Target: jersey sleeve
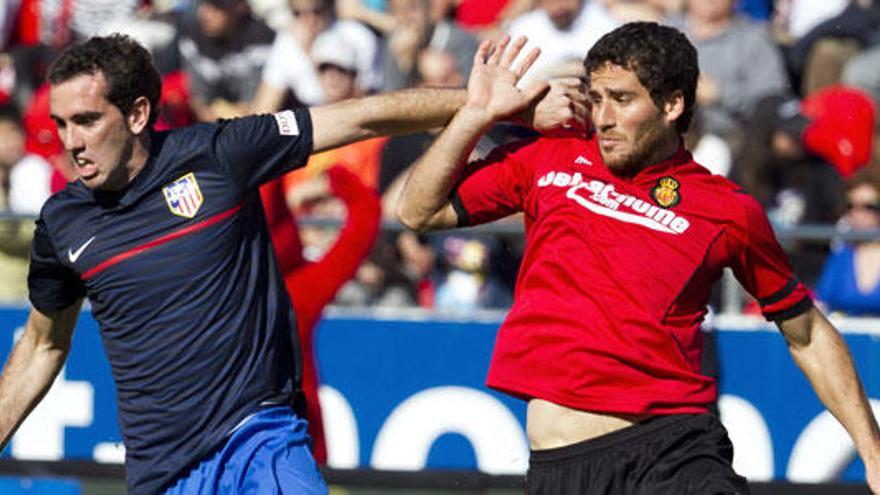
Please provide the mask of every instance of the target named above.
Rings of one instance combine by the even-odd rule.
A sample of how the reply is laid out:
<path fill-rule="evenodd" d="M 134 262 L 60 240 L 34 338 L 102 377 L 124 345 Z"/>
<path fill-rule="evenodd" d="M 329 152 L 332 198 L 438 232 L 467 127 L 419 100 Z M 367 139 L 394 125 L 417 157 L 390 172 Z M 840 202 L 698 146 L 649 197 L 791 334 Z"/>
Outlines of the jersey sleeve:
<path fill-rule="evenodd" d="M 249 190 L 294 169 L 305 165 L 312 150 L 312 130 L 310 114 L 307 108 L 301 108 L 294 110 L 287 110 L 271 114 L 250 116 L 220 122 L 214 137 L 214 152 L 218 162 L 242 190 Z"/>
<path fill-rule="evenodd" d="M 808 290 L 796 277 L 786 255 L 777 240 L 767 217 L 760 205 L 752 198 L 743 194 L 744 215 L 741 235 L 737 236 L 742 242 L 735 251 L 733 270 L 738 280 L 751 295 L 756 298 L 766 319 L 772 321 L 783 321 L 799 315 L 812 307 L 813 302 Z"/>
<path fill-rule="evenodd" d="M 459 226 L 476 225 L 493 221 L 523 210 L 526 195 L 531 184 L 534 147 L 534 140 L 496 147 L 485 159 L 473 162 L 467 166 L 463 178 L 452 192 L 450 200 L 458 216 Z"/>
<path fill-rule="evenodd" d="M 84 284 L 75 272 L 59 260 L 54 246 L 51 241 L 44 222 L 38 219 L 32 246 L 28 278 L 29 296 L 32 305 L 39 310 L 46 313 L 58 311 L 70 306 L 86 296 L 86 289 Z"/>

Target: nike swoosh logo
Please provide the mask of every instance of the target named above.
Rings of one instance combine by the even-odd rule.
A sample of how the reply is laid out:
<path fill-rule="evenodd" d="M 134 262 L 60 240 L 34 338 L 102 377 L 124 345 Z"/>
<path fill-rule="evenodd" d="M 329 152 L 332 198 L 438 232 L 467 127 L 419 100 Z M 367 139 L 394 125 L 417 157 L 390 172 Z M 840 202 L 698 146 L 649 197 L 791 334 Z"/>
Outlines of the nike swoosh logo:
<path fill-rule="evenodd" d="M 92 242 L 95 238 L 94 236 L 88 240 L 80 247 L 76 251 L 72 251 L 69 247 L 68 253 L 69 261 L 74 264 L 80 256 L 84 251 Z"/>

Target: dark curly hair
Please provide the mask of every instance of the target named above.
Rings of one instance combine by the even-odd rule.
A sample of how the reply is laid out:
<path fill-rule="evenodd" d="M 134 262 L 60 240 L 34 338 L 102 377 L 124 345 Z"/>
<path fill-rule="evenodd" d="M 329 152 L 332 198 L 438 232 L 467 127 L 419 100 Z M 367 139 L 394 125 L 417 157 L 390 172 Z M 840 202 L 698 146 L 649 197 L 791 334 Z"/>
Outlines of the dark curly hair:
<path fill-rule="evenodd" d="M 649 92 L 657 108 L 662 108 L 665 101 L 677 91 L 681 91 L 684 97 L 685 110 L 675 123 L 678 132 L 683 133 L 688 130 L 695 111 L 696 91 L 699 69 L 696 50 L 684 34 L 674 28 L 651 22 L 635 22 L 626 24 L 603 36 L 589 51 L 584 61 L 588 82 L 590 74 L 609 63 L 634 71 L 640 82 Z"/>
<path fill-rule="evenodd" d="M 108 101 L 119 109 L 123 115 L 129 115 L 137 98 L 143 96 L 147 98 L 151 105 L 148 125 L 152 127 L 159 113 L 159 102 L 162 84 L 160 76 L 152 61 L 150 52 L 129 36 L 113 34 L 105 37 L 93 37 L 69 47 L 54 61 L 49 70 L 48 79 L 51 84 L 56 85 L 84 74 L 95 74 L 99 71 L 103 73 L 108 85 L 106 97 Z"/>

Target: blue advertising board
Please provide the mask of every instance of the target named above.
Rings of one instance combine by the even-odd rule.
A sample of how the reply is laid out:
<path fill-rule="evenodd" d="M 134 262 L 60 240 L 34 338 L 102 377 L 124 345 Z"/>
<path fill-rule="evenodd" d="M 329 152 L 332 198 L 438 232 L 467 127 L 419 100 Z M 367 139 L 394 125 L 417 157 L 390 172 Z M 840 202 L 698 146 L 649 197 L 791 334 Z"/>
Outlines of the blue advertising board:
<path fill-rule="evenodd" d="M 331 467 L 407 470 L 430 469 L 472 469 L 494 474 L 524 473 L 529 449 L 524 431 L 525 403 L 486 388 L 483 383 L 500 317 L 469 319 L 342 314 L 337 312 L 321 322 L 316 339 L 316 351 L 322 382 L 321 394 Z M 784 341 L 777 332 L 746 318 L 717 321 L 720 399 L 719 410 L 736 448 L 735 467 L 754 481 L 785 480 L 808 482 L 863 480 L 864 472 L 844 431 L 823 408 L 790 357 Z M 21 428 L 1 456 L 37 460 L 86 459 L 102 462 L 122 462 L 124 450 L 120 443 L 112 379 L 95 321 L 84 311 L 75 333 L 70 358 L 51 391 Z M 877 415 L 880 410 L 880 381 L 880 337 L 862 331 L 844 334 Z M 22 308 L 0 308 L 0 359 L 5 360 L 28 313 Z M 841 322 L 840 327 L 873 328 L 875 322 Z"/>

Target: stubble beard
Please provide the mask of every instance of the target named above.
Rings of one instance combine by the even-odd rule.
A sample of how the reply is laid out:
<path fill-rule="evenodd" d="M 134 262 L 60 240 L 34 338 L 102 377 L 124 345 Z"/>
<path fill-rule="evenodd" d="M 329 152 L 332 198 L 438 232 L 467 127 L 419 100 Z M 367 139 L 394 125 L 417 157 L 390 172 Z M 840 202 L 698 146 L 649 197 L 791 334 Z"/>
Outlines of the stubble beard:
<path fill-rule="evenodd" d="M 659 156 L 663 151 L 666 137 L 659 123 L 654 122 L 646 125 L 636 134 L 630 151 L 620 157 L 610 159 L 602 152 L 603 160 L 611 172 L 619 176 L 633 176 L 641 170 L 646 167 L 663 160 L 666 156 Z"/>
<path fill-rule="evenodd" d="M 116 191 L 126 188 L 130 181 L 128 164 L 132 157 L 135 137 L 130 137 L 125 143 L 120 152 L 120 156 L 115 160 L 116 165 L 113 169 L 109 171 L 103 183 L 93 189 L 109 192 Z"/>

